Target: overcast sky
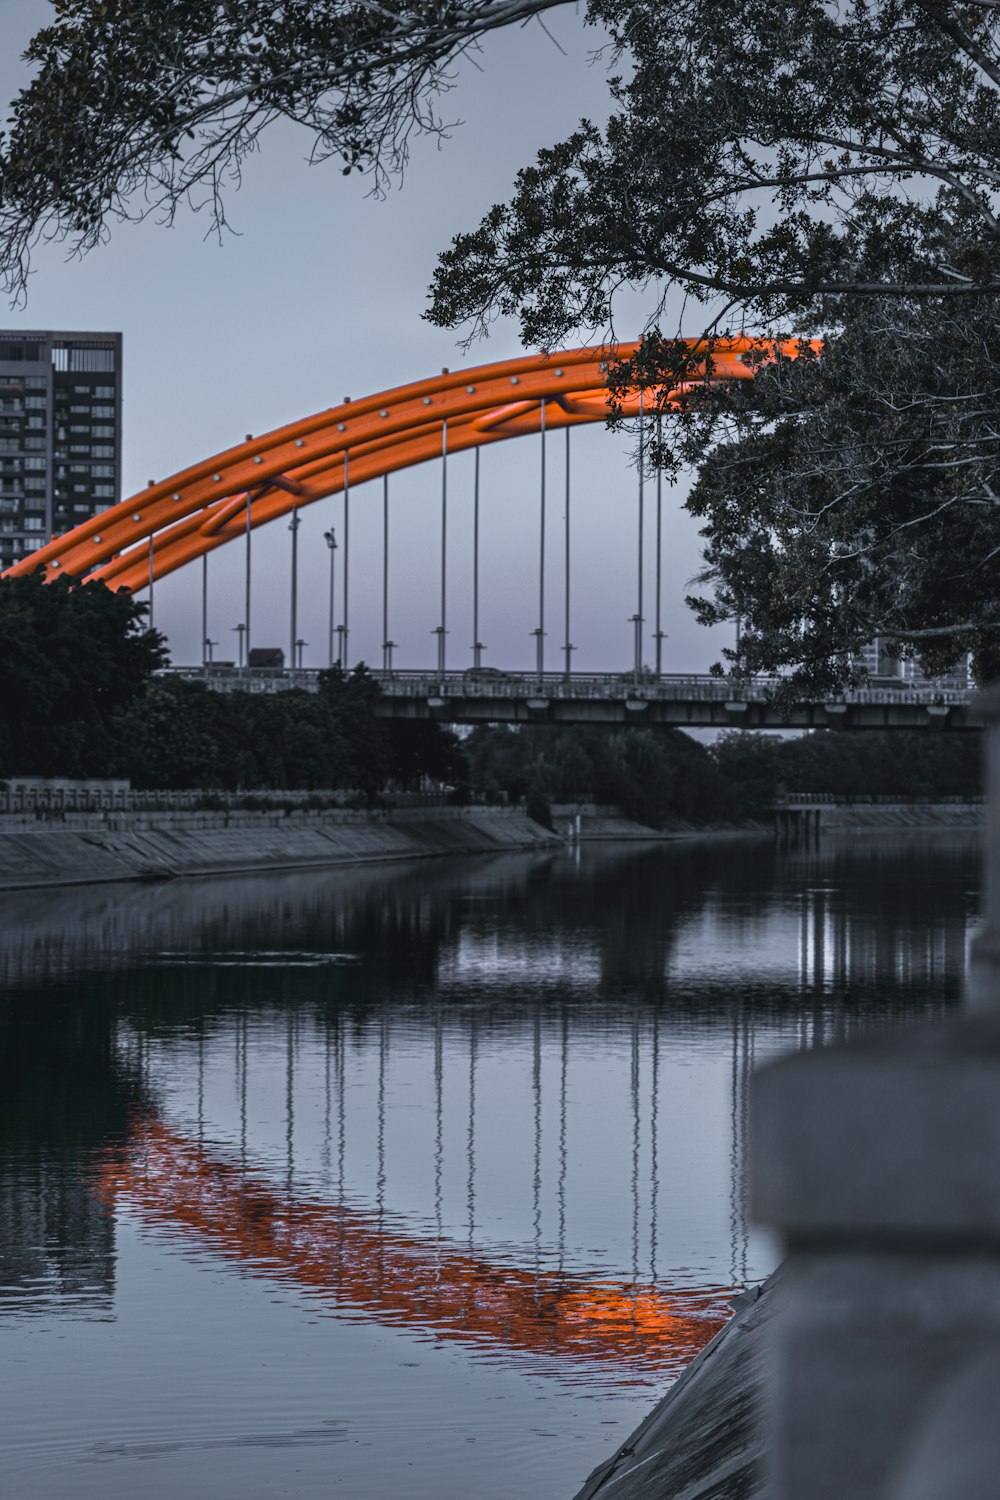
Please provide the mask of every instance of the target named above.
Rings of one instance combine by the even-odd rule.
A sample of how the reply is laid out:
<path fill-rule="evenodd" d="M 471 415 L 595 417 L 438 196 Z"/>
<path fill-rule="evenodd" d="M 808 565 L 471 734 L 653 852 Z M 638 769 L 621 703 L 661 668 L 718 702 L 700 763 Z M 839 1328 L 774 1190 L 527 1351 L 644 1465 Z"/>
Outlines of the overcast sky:
<path fill-rule="evenodd" d="M 283 125 L 269 132 L 228 207 L 234 232 L 218 244 L 201 218 L 184 211 L 169 230 L 152 222 L 114 227 L 110 243 L 77 262 L 53 246 L 37 254 L 26 310 L 0 309 L 0 327 L 121 330 L 124 337 L 124 496 L 240 440 L 340 402 L 439 372 L 520 354 L 517 328 L 504 324 L 464 355 L 454 334 L 433 328 L 421 318 L 437 251 L 509 193 L 516 168 L 571 130 L 582 115 L 602 120 L 609 109 L 604 68 L 590 59 L 598 38 L 570 5 L 546 17 L 562 52 L 537 24 L 492 37 L 475 67 L 465 66 L 445 111 L 463 122 L 443 146 L 418 140 L 405 181 L 384 200 L 371 200 L 361 179 L 344 179 L 335 165 L 307 167 L 309 138 Z M 573 433 L 574 667 L 606 671 L 631 665 L 636 585 L 636 476 L 629 464 L 630 439 L 597 426 Z M 492 447 L 482 458 L 482 637 L 489 665 L 532 666 L 537 619 L 538 439 Z M 391 480 L 391 636 L 399 643 L 398 666 L 419 666 L 435 660 L 439 466 L 427 465 Z M 680 508 L 684 487 L 665 494 L 664 619 L 667 670 L 705 670 L 732 633 L 698 628 L 682 597 L 699 559 L 696 527 Z M 353 491 L 351 521 L 352 659 L 381 660 L 381 487 L 380 483 Z M 449 667 L 470 664 L 471 453 L 450 463 Z M 305 509 L 301 528 L 299 633 L 307 640 L 306 663 L 326 663 L 328 555 L 321 533 L 341 521 L 339 496 Z M 255 534 L 254 644 L 289 646 L 289 537 L 286 521 Z M 201 660 L 200 564 L 156 585 L 156 625 L 167 632 L 176 663 Z M 210 632 L 218 657 L 235 656 L 234 626 L 242 617 L 243 552 L 237 541 L 210 558 Z M 562 661 L 562 434 L 549 438 L 550 506 L 547 666 Z M 28 79 L 19 53 L 51 11 L 45 0 L 0 0 L 0 93 L 9 100 Z M 620 336 L 640 329 L 643 303 L 638 297 L 621 308 Z M 653 660 L 650 547 L 645 658 Z"/>

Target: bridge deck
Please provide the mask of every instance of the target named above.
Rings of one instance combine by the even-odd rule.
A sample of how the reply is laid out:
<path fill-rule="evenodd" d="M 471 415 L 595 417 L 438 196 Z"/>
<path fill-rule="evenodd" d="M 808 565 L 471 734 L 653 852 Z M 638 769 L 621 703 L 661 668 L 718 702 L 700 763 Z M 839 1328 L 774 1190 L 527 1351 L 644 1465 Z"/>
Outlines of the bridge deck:
<path fill-rule="evenodd" d="M 476 672 L 372 671 L 381 691 L 375 710 L 379 717 L 457 723 L 536 723 L 772 729 L 807 728 L 902 728 L 977 729 L 983 724 L 975 694 L 968 690 L 881 683 L 832 695 L 826 700 L 789 705 L 773 701 L 781 679 L 757 678 L 736 682 L 707 675 L 597 674 L 544 674 L 483 671 Z M 317 691 L 318 669 L 242 669 L 224 666 L 170 668 L 167 675 L 206 682 L 212 690 L 269 693 L 294 689 Z"/>

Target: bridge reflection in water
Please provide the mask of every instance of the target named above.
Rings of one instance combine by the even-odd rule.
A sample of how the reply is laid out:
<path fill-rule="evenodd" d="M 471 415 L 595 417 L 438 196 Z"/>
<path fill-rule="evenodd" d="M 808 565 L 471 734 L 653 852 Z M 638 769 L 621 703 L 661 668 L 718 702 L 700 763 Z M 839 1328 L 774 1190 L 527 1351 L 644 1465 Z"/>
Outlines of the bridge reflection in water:
<path fill-rule="evenodd" d="M 106 1162 L 97 1180 L 97 1190 L 108 1206 L 124 1208 L 150 1226 L 187 1232 L 248 1271 L 325 1297 L 339 1309 L 366 1321 L 431 1330 L 437 1337 L 516 1353 L 555 1355 L 568 1359 L 602 1360 L 675 1376 L 729 1315 L 726 1289 L 667 1291 L 656 1283 L 596 1281 L 583 1274 L 530 1268 L 486 1260 L 484 1254 L 409 1232 L 383 1211 L 375 1215 L 288 1192 L 249 1173 L 239 1161 L 205 1149 L 151 1117 L 137 1121 L 124 1155 Z"/>
<path fill-rule="evenodd" d="M 24 895 L 0 900 L 21 922 L 0 922 L 0 1136 L 0 1232 L 7 1254 L 0 1310 L 107 1313 L 114 1303 L 117 1224 L 137 1221 L 152 1243 L 294 1292 L 322 1315 L 391 1327 L 595 1390 L 663 1381 L 677 1372 L 727 1315 L 730 1289 L 768 1270 L 770 1250 L 748 1231 L 744 1209 L 748 1077 L 755 1060 L 939 1009 L 959 990 L 975 903 L 975 855 L 912 842 L 899 848 L 593 851 L 383 871 L 339 872 L 56 894 L 24 911 Z M 30 980 L 48 984 L 43 1007 Z"/>

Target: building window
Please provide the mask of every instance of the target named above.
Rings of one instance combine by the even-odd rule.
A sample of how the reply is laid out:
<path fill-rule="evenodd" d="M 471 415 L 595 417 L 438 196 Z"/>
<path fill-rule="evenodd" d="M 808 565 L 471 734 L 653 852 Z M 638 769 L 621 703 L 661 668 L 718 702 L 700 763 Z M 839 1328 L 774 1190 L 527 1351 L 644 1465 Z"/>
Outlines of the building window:
<path fill-rule="evenodd" d="M 93 444 L 90 450 L 91 456 L 95 458 L 110 458 L 114 457 L 114 448 L 112 445 L 100 444 Z"/>
<path fill-rule="evenodd" d="M 44 514 L 30 513 L 26 513 L 24 520 L 24 526 L 26 530 L 44 530 Z"/>
<path fill-rule="evenodd" d="M 98 463 L 91 466 L 91 472 L 93 476 L 103 478 L 114 478 L 115 474 L 115 469 L 114 465 L 103 463 Z"/>
<path fill-rule="evenodd" d="M 53 363 L 56 368 L 80 374 L 114 372 L 115 368 L 115 351 L 112 345 L 71 345 L 53 347 Z M 63 356 L 60 363 L 58 356 Z"/>
<path fill-rule="evenodd" d="M 40 357 L 40 346 L 36 341 L 20 340 L 13 342 L 3 339 L 0 343 L 0 361 L 13 362 L 37 362 Z"/>

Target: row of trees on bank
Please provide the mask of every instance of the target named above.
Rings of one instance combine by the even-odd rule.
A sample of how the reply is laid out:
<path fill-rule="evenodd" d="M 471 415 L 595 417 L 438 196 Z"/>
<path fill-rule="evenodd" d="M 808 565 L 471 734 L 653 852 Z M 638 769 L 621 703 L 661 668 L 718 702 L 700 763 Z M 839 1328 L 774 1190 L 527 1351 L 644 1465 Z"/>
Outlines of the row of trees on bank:
<path fill-rule="evenodd" d="M 677 821 L 698 824 L 766 819 L 776 797 L 792 791 L 838 795 L 935 799 L 946 796 L 974 797 L 981 792 L 981 747 L 979 734 L 947 735 L 928 732 L 822 732 L 791 737 L 734 731 L 705 746 L 679 730 L 607 730 L 531 727 L 515 732 L 501 727 L 475 731 L 465 743 L 472 786 L 488 797 L 502 796 L 534 806 L 586 800 L 619 806 L 631 817 L 657 828 Z"/>
<path fill-rule="evenodd" d="M 792 737 L 731 733 L 706 746 L 680 731 L 538 727 L 477 729 L 461 743 L 454 732 L 436 723 L 392 723 L 375 716 L 378 686 L 363 667 L 321 673 L 318 693 L 211 693 L 204 684 L 154 675 L 167 659 L 163 637 L 146 626 L 144 605 L 97 582 L 72 588 L 66 579 L 46 585 L 35 575 L 0 581 L 0 776 L 121 776 L 137 787 L 219 790 L 351 789 L 370 802 L 392 789 L 416 788 L 427 778 L 451 788 L 456 798 L 519 802 L 540 809 L 553 802 L 592 801 L 619 806 L 630 816 L 658 827 L 675 820 L 695 823 L 763 817 L 781 791 L 913 796 L 972 795 L 979 791 L 979 736 L 925 733 L 824 733 Z"/>
<path fill-rule="evenodd" d="M 273 789 L 350 788 L 371 799 L 388 784 L 411 788 L 425 776 L 454 784 L 462 781 L 464 768 L 455 736 L 436 724 L 387 724 L 374 716 L 377 687 L 362 667 L 348 674 L 335 669 L 321 675 L 320 693 L 216 694 L 202 685 L 153 675 L 168 661 L 164 637 L 147 626 L 145 605 L 98 582 L 74 586 L 64 578 L 45 584 L 38 575 L 0 581 L 0 776 L 127 777 L 138 788 Z"/>

